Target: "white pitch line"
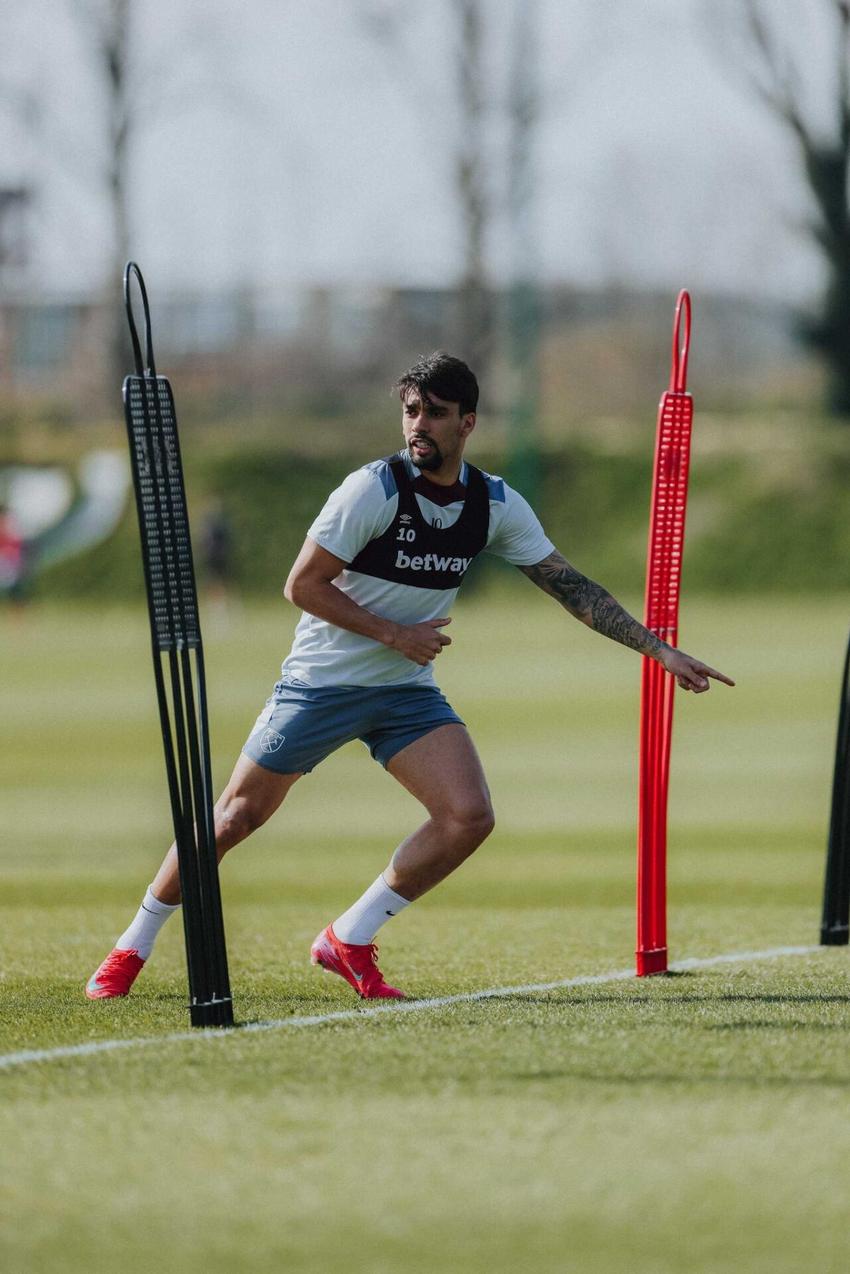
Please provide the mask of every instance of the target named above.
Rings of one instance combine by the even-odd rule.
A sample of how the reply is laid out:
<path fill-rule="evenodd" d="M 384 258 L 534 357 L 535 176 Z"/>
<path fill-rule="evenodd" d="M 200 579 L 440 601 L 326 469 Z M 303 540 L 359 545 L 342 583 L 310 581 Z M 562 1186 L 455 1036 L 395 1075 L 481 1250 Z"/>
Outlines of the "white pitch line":
<path fill-rule="evenodd" d="M 330 1023 L 438 1009 L 458 1004 L 636 979 L 633 967 L 592 975 L 584 975 L 549 982 L 500 987 L 427 999 L 400 1001 L 321 1014 L 294 1016 L 266 1021 L 244 1023 L 235 1029 L 219 1028 L 176 1032 L 160 1036 L 99 1040 L 42 1050 L 28 1050 L 0 1055 L 0 1071 L 24 1065 L 122 1050 L 131 1050 L 160 1044 L 240 1038 L 245 1032 L 260 1032 L 322 1025 Z M 736 952 L 701 958 L 690 958 L 669 965 L 670 972 L 684 972 L 727 964 L 735 964 L 809 954 L 821 950 L 818 945 L 777 947 L 758 951 Z"/>

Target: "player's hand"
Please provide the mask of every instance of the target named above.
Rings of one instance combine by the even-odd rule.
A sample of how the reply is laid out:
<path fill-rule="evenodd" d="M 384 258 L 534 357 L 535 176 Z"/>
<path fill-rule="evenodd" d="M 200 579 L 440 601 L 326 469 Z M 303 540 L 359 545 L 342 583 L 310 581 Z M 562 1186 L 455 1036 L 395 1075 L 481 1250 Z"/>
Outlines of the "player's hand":
<path fill-rule="evenodd" d="M 451 638 L 441 632 L 440 629 L 451 622 L 451 618 L 438 618 L 413 625 L 396 624 L 393 640 L 389 643 L 391 647 L 415 663 L 424 666 L 433 660 L 447 645 L 451 644 Z"/>
<path fill-rule="evenodd" d="M 666 670 L 676 677 L 678 685 L 683 689 L 699 693 L 706 691 L 710 688 L 710 679 L 715 679 L 729 686 L 734 686 L 735 682 L 724 674 L 679 650 L 672 648 L 662 654 L 661 661 Z"/>

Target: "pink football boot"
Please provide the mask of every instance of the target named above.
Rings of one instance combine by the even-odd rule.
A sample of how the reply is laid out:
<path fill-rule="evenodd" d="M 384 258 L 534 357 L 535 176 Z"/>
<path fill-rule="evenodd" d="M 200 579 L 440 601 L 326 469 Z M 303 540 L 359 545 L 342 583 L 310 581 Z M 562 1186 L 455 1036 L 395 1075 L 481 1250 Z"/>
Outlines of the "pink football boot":
<path fill-rule="evenodd" d="M 377 965 L 377 946 L 373 943 L 364 945 L 343 943 L 336 936 L 330 924 L 315 940 L 311 948 L 311 963 L 333 972 L 344 978 L 362 998 L 405 998 L 404 993 L 386 983 Z"/>
<path fill-rule="evenodd" d="M 107 957 L 88 981 L 85 992 L 88 999 L 105 999 L 126 996 L 145 962 L 135 950 L 122 950 L 115 948 Z"/>

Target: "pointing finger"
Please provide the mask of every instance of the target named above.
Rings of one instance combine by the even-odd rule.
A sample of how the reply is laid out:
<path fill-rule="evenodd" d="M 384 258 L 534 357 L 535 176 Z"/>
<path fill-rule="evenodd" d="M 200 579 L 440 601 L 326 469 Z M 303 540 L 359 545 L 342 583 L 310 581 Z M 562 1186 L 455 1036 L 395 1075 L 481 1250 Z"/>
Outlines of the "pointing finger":
<path fill-rule="evenodd" d="M 719 681 L 731 687 L 735 686 L 735 681 L 717 670 L 705 665 L 699 665 L 699 671 L 709 677 Z"/>

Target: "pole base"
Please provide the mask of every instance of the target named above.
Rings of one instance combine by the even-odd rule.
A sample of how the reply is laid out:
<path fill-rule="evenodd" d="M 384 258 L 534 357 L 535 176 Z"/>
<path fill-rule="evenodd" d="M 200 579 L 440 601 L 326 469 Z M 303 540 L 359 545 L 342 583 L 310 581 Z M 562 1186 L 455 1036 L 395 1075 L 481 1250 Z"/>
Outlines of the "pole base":
<path fill-rule="evenodd" d="M 846 924 L 837 924 L 829 926 L 822 926 L 820 933 L 820 941 L 821 945 L 835 946 L 847 945 L 850 938 L 850 927 Z"/>
<path fill-rule="evenodd" d="M 668 965 L 668 951 L 667 947 L 648 950 L 637 950 L 636 955 L 636 976 L 641 977 L 666 972 Z"/>
<path fill-rule="evenodd" d="M 234 1023 L 232 999 L 214 999 L 204 1003 L 194 1002 L 189 1005 L 191 1025 L 195 1027 L 232 1027 Z"/>

